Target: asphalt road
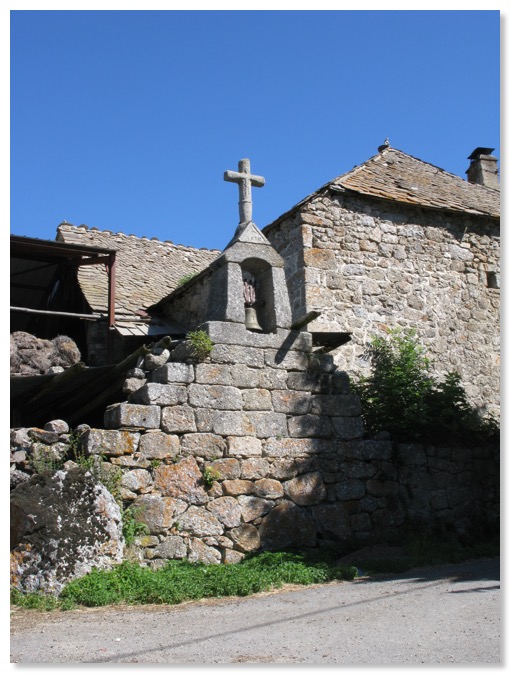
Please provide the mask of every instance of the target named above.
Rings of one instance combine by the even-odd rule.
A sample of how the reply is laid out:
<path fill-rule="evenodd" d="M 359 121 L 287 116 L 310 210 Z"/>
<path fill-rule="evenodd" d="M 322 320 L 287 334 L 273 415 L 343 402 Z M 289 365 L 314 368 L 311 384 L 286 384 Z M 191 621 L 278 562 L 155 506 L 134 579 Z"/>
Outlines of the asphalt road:
<path fill-rule="evenodd" d="M 500 664 L 500 586 L 499 559 L 483 559 L 457 564 L 418 569 L 397 575 L 362 578 L 354 581 L 272 592 L 244 598 L 208 600 L 177 606 L 160 606 L 86 609 L 61 613 L 44 613 L 14 609 L 11 618 L 11 662 L 23 664 L 84 663 L 109 664 L 333 664 L 339 665 L 428 664 Z"/>

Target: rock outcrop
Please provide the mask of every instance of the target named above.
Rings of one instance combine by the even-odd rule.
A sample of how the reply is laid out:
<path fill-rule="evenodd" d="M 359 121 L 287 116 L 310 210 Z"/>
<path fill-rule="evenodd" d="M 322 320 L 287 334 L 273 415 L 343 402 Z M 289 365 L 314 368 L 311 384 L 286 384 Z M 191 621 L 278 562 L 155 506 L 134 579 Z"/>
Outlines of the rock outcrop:
<path fill-rule="evenodd" d="M 109 491 L 88 472 L 77 466 L 67 470 L 33 475 L 28 481 L 18 485 L 11 493 L 11 585 L 23 591 L 41 591 L 58 595 L 66 583 L 88 573 L 93 567 L 107 569 L 122 561 L 124 549 L 120 508 Z"/>

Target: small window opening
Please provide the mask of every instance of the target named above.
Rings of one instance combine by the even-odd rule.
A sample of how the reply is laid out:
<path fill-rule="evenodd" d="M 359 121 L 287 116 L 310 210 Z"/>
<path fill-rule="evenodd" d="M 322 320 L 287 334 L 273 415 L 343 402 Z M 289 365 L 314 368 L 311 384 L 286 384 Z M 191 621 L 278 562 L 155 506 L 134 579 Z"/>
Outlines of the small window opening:
<path fill-rule="evenodd" d="M 487 274 L 487 287 L 490 288 L 495 289 L 499 289 L 500 287 L 500 281 L 499 274 L 495 271 L 488 271 Z"/>

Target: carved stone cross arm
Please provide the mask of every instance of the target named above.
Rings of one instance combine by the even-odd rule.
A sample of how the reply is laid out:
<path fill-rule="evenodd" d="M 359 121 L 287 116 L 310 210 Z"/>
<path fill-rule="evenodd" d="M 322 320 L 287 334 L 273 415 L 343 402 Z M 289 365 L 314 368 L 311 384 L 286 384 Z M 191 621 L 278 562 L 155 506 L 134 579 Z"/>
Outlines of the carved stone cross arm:
<path fill-rule="evenodd" d="M 252 208 L 251 185 L 258 187 L 264 186 L 265 180 L 263 177 L 250 174 L 250 163 L 249 159 L 242 159 L 238 164 L 238 172 L 227 170 L 224 174 L 224 180 L 237 183 L 239 186 L 239 206 L 240 224 L 248 223 L 252 221 Z"/>

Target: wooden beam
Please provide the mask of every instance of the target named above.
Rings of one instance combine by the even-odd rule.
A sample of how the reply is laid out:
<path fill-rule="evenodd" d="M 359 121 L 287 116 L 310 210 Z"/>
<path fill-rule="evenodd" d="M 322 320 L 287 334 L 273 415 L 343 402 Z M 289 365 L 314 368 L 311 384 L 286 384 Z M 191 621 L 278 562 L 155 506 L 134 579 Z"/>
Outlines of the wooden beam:
<path fill-rule="evenodd" d="M 10 309 L 11 311 L 18 312 L 36 314 L 51 315 L 63 317 L 73 317 L 88 320 L 96 321 L 104 318 L 104 316 L 100 314 L 88 314 L 74 313 L 54 311 L 49 311 L 33 309 L 22 307 L 12 307 L 11 305 Z"/>

